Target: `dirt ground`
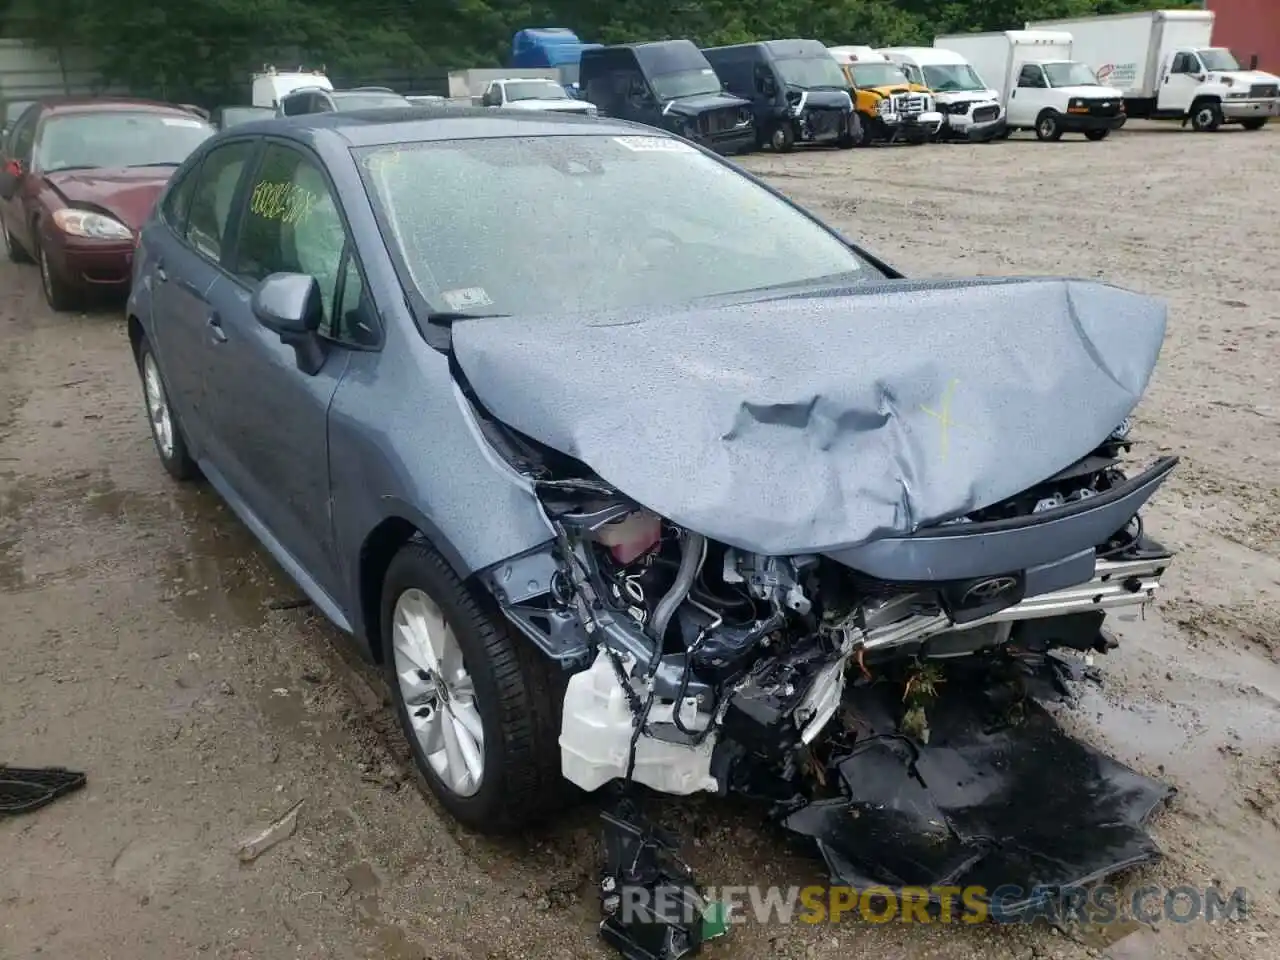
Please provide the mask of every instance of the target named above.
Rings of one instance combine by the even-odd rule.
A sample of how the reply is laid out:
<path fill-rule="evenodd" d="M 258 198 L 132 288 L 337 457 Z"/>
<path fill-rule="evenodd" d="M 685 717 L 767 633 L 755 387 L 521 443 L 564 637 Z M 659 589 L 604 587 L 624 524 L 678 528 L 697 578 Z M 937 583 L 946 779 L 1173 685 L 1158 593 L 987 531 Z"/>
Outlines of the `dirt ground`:
<path fill-rule="evenodd" d="M 23 765 L 64 765 L 88 771 L 89 787 L 37 813 L 0 822 L 0 958 L 184 958 L 608 958 L 594 934 L 596 822 L 590 807 L 569 812 L 557 828 L 501 844 L 464 834 L 419 792 L 378 685 L 208 489 L 176 487 L 162 471 L 151 445 L 119 310 L 54 317 L 41 301 L 35 269 L 0 263 L 0 760 Z M 1163 358 L 1136 428 L 1143 452 L 1174 451 L 1186 459 L 1147 515 L 1147 530 L 1181 550 L 1162 601 L 1144 618 L 1115 621 L 1122 647 L 1104 660 L 1105 682 L 1068 720 L 1123 761 L 1171 781 L 1181 792 L 1154 830 L 1168 857 L 1133 882 L 1248 888 L 1253 915 L 1237 923 L 1126 925 L 1100 931 L 847 924 L 827 926 L 745 924 L 706 952 L 713 958 L 896 958 L 1263 957 L 1280 949 L 1276 910 L 1280 878 L 1280 362 L 1280 129 L 1207 135 L 1152 128 L 1127 130 L 1108 141 L 887 148 L 746 158 L 744 163 L 910 274 L 1063 274 L 1102 278 L 1168 298 L 1172 314 Z M 822 881 L 821 865 L 795 853 L 750 814 L 699 801 L 674 803 L 669 814 L 703 883 L 803 885 Z M 249 866 L 236 860 L 237 843 L 301 799 L 298 832 Z"/>

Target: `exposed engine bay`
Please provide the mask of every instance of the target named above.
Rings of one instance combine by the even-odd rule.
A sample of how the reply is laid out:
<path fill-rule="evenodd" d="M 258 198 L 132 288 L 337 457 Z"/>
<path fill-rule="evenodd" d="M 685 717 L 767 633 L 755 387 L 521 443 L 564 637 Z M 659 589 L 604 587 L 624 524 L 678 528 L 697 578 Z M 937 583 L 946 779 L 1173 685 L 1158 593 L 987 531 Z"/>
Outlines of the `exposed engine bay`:
<path fill-rule="evenodd" d="M 535 487 L 558 537 L 553 550 L 506 565 L 492 583 L 509 617 L 544 650 L 574 670 L 565 700 L 561 744 L 565 777 L 588 791 L 622 777 L 671 795 L 734 789 L 742 763 L 755 775 L 765 762 L 783 779 L 793 778 L 802 753 L 819 742 L 850 686 L 898 676 L 902 682 L 932 662 L 1012 650 L 1043 655 L 1053 648 L 1105 652 L 1111 642 L 1101 628 L 1107 610 L 1150 603 L 1172 556 L 1146 535 L 1136 514 L 1086 555 L 1044 570 L 936 581 L 885 581 L 822 554 L 773 558 L 745 552 L 675 526 L 574 465 L 579 475 L 535 479 Z M 946 524 L 951 528 L 1032 521 L 1120 491 L 1129 482 L 1119 463 L 1130 446 L 1125 423 L 1090 456 L 1018 497 Z M 547 584 L 540 596 L 514 594 L 509 584 L 534 585 Z M 528 466 L 534 451 L 527 447 L 513 461 Z"/>

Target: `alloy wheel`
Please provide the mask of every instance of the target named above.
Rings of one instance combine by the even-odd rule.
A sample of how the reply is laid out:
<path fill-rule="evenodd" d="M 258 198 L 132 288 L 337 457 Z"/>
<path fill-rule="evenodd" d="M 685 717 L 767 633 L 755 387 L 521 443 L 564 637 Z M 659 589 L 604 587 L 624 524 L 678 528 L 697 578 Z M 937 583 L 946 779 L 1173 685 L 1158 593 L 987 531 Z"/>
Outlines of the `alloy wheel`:
<path fill-rule="evenodd" d="M 143 369 L 144 389 L 149 421 L 157 446 L 162 456 L 167 460 L 174 456 L 174 435 L 172 419 L 167 398 L 155 359 L 151 352 L 147 351 L 144 356 Z"/>
<path fill-rule="evenodd" d="M 412 726 L 429 766 L 445 787 L 460 797 L 474 796 L 479 789 L 484 776 L 484 733 L 473 681 L 465 666 L 458 640 L 437 604 L 419 589 L 406 589 L 395 603 L 392 628 L 393 653 L 399 689 Z"/>

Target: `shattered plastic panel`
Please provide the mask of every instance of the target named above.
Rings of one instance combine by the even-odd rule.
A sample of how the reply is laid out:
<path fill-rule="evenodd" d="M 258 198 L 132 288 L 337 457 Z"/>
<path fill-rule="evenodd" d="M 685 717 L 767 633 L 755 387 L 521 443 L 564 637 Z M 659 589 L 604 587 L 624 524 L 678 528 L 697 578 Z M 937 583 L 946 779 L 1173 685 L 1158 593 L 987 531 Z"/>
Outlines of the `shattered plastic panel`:
<path fill-rule="evenodd" d="M 1060 471 L 1095 448 L 1137 405 L 1156 363 L 1166 327 L 1163 302 L 1097 282 L 1056 279 L 982 280 L 878 283 L 820 296 L 796 296 L 746 304 L 617 315 L 520 317 L 466 320 L 453 325 L 453 349 L 478 398 L 498 419 L 561 452 L 575 457 L 636 501 L 690 530 L 745 550 L 772 555 L 830 551 L 930 525 L 999 502 Z"/>
<path fill-rule="evenodd" d="M 788 815 L 783 826 L 816 842 L 836 882 L 859 887 L 982 887 L 989 891 L 1018 888 L 1023 895 L 993 906 L 1008 917 L 1033 906 L 1032 890 L 1090 883 L 1160 857 L 1143 823 L 1174 791 L 1068 736 L 1042 706 L 1032 700 L 1018 700 L 996 723 L 987 700 L 977 691 L 949 689 L 929 711 L 930 743 L 923 744 L 895 734 L 893 714 L 901 708 L 896 693 L 885 685 L 855 690 L 846 705 L 870 731 L 837 766 L 845 797 L 812 803 Z"/>

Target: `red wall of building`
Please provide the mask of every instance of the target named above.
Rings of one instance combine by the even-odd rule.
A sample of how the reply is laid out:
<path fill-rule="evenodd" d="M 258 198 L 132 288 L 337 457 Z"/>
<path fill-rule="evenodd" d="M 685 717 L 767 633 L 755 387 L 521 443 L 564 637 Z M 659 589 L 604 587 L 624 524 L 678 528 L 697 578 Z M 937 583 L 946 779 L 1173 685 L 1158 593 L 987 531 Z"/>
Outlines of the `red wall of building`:
<path fill-rule="evenodd" d="M 1215 12 L 1213 45 L 1230 48 L 1246 69 L 1255 53 L 1259 59 L 1259 69 L 1280 74 L 1280 0 L 1208 0 L 1207 7 Z"/>

